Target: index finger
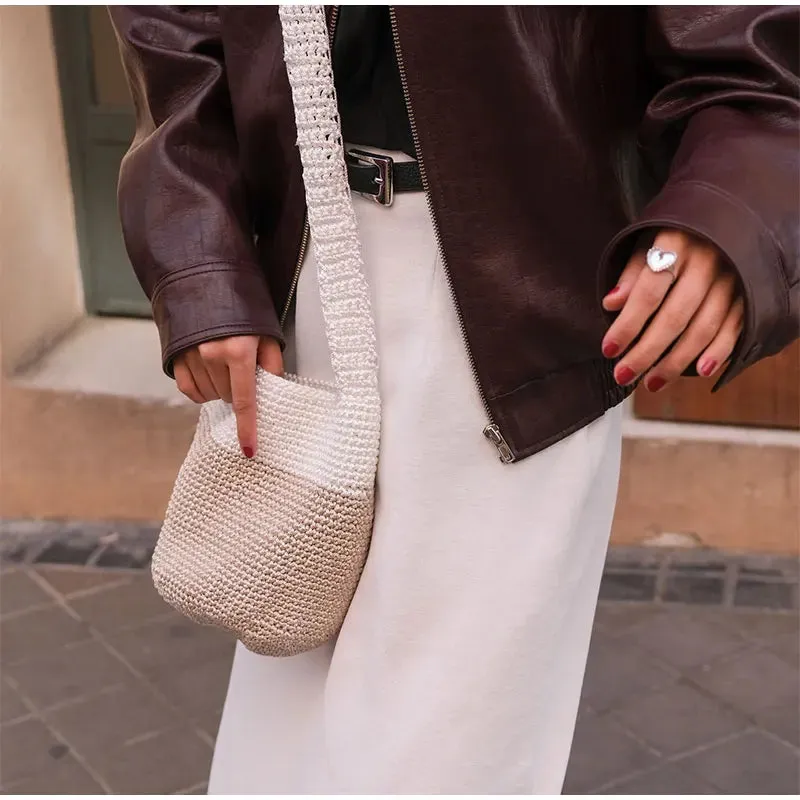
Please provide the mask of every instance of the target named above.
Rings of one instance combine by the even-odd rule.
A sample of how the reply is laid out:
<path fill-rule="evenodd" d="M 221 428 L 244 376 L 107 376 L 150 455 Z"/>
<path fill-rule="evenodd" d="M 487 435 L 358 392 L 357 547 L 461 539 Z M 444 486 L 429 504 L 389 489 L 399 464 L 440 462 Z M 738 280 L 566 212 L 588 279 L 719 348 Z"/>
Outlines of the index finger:
<path fill-rule="evenodd" d="M 255 455 L 257 448 L 256 391 L 256 365 L 255 350 L 247 359 L 231 362 L 229 367 L 231 383 L 232 405 L 236 417 L 238 438 L 243 452 L 246 457 L 251 458 Z"/>
<path fill-rule="evenodd" d="M 640 273 L 646 268 L 645 261 L 645 250 L 640 248 L 635 251 L 617 280 L 616 284 L 603 298 L 602 305 L 608 312 L 616 312 L 623 308 Z"/>

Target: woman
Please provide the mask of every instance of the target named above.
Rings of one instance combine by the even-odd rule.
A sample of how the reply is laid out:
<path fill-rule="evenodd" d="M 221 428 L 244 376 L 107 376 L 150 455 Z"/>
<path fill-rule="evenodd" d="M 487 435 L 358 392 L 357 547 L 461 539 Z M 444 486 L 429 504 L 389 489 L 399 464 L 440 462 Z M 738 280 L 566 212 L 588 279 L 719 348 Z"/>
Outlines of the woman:
<path fill-rule="evenodd" d="M 237 649 L 209 789 L 220 793 L 559 793 L 566 769 L 618 481 L 620 438 L 619 403 L 639 380 L 656 392 L 688 371 L 729 381 L 758 358 L 776 352 L 798 335 L 796 13 L 789 8 L 365 7 L 330 10 L 334 70 L 357 219 L 377 323 L 383 422 L 373 545 L 358 589 L 337 640 L 304 655 L 278 661 Z M 138 133 L 120 173 L 120 208 L 128 249 L 161 331 L 164 365 L 184 394 L 199 403 L 222 397 L 234 405 L 243 455 L 255 455 L 255 365 L 279 374 L 289 353 L 300 375 L 330 377 L 312 241 L 304 233 L 303 189 L 276 7 L 113 7 L 114 17 L 138 115 Z"/>

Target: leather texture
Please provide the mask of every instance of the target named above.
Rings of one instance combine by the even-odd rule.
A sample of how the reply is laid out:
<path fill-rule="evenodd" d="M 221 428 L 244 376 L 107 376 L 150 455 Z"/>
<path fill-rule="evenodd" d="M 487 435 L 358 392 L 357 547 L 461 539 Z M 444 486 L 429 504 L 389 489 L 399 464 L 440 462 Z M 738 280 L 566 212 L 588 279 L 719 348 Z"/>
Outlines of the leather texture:
<path fill-rule="evenodd" d="M 393 11 L 400 54 L 441 246 L 486 404 L 517 459 L 536 452 L 589 423 L 625 397 L 599 347 L 610 320 L 599 305 L 636 245 L 665 225 L 694 232 L 714 241 L 738 272 L 747 302 L 746 327 L 721 384 L 797 338 L 800 314 L 798 95 L 798 8 L 790 6 L 681 7 L 403 6 Z M 182 348 L 234 332 L 281 336 L 279 321 L 295 272 L 305 215 L 301 172 L 276 6 L 189 7 L 116 7 L 111 8 L 137 111 L 138 133 L 121 169 L 119 193 L 123 229 L 131 261 L 152 303 L 161 335 L 165 368 Z"/>

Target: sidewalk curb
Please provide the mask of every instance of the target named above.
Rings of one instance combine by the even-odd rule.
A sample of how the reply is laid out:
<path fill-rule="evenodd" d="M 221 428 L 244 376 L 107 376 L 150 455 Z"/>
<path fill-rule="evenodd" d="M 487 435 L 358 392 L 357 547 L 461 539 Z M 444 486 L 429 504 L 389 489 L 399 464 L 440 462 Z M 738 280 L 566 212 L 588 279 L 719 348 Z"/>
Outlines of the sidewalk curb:
<path fill-rule="evenodd" d="M 800 563 L 799 558 L 722 552 L 710 549 L 678 549 L 655 547 L 613 547 L 609 550 L 600 591 L 600 601 L 695 605 L 710 607 L 788 611 L 798 611 Z M 0 525 L 0 561 L 6 564 L 76 566 L 101 569 L 140 570 L 148 568 L 161 524 L 38 521 L 32 520 L 1 520 Z"/>

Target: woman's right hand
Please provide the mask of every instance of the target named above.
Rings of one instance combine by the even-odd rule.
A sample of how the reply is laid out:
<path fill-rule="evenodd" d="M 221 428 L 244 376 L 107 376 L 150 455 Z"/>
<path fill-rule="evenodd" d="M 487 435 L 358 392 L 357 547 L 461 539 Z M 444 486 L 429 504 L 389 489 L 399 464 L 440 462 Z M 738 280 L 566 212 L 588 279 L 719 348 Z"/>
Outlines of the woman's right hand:
<path fill-rule="evenodd" d="M 199 403 L 220 399 L 232 404 L 236 418 L 239 443 L 245 456 L 252 459 L 257 449 L 256 406 L 256 365 L 275 375 L 283 375 L 283 362 L 280 344 L 274 338 L 243 335 L 212 340 L 186 350 L 179 354 L 174 360 L 174 373 L 179 390 L 194 402 Z"/>

